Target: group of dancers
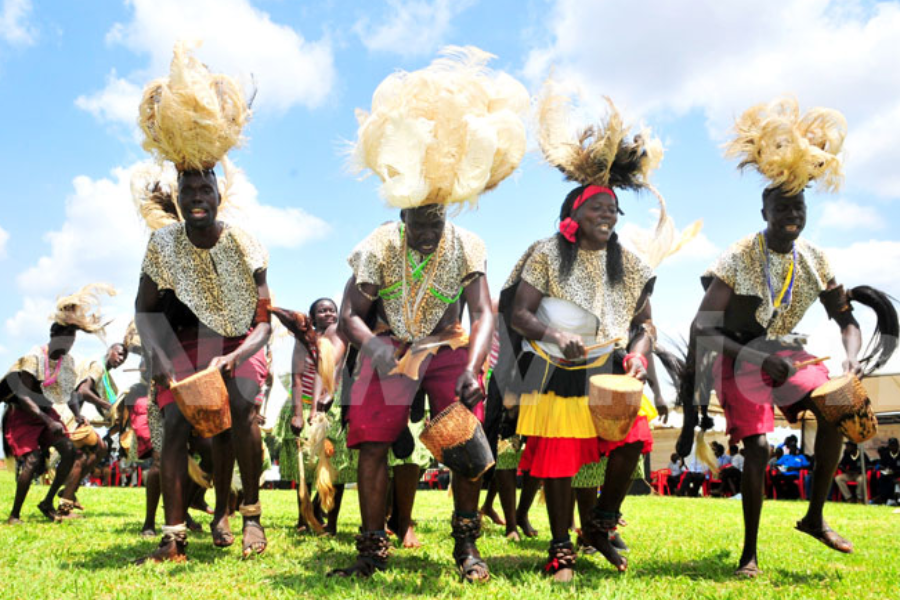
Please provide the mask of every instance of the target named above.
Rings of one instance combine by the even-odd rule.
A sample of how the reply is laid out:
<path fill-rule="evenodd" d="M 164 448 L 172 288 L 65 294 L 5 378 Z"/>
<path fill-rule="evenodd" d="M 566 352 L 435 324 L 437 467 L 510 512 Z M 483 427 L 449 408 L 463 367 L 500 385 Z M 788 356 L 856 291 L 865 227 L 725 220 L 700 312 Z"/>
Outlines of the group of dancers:
<path fill-rule="evenodd" d="M 399 211 L 399 220 L 379 225 L 347 258 L 351 271 L 340 303 L 321 298 L 306 314 L 274 306 L 266 277 L 269 256 L 261 244 L 226 215 L 240 203 L 229 187 L 238 173 L 226 158 L 250 116 L 250 107 L 234 79 L 209 72 L 181 42 L 177 44 L 169 76 L 148 84 L 138 111 L 146 149 L 163 165 L 137 173 L 132 191 L 151 232 L 139 277 L 132 342 L 115 346 L 104 364 L 78 375 L 69 352 L 77 332 L 101 330 L 96 286 L 59 301 L 48 343 L 16 362 L 2 382 L 0 398 L 8 403 L 3 432 L 13 456 L 25 457 L 10 522 L 16 522 L 43 449 L 54 447 L 60 456 L 55 478 L 39 508 L 51 519 L 71 513 L 80 474 L 105 451 L 79 411 L 85 400 L 106 411 L 117 393 L 108 374 L 132 351 L 140 352 L 147 375 L 120 427 L 133 434 L 136 457 L 155 456 L 145 531 L 154 535 L 150 495 L 162 495 L 165 517 L 160 544 L 143 561 L 185 561 L 190 507 L 202 487 L 216 488 L 211 533 L 216 547 L 235 543 L 229 519 L 233 503 L 242 518 L 242 556 L 261 554 L 268 547 L 258 489 L 265 455 L 260 434 L 260 403 L 272 381 L 268 347 L 275 317 L 296 337 L 290 400 L 276 426 L 298 481 L 326 479 L 320 504 L 333 533 L 345 483 L 356 481 L 361 515 L 355 563 L 334 569 L 330 575 L 367 577 L 387 567 L 391 546 L 386 529 L 389 489 L 393 486 L 394 531 L 409 533 L 408 464 L 412 464 L 428 403 L 431 422 L 462 405 L 479 419 L 496 456 L 493 484 L 506 508 L 517 468 L 525 472 L 530 496 L 542 481 L 552 537 L 543 571 L 559 582 L 573 579 L 577 550 L 570 537 L 575 504 L 580 509 L 580 544 L 597 550 L 618 572 L 628 568 L 618 533 L 624 500 L 641 460 L 653 447 L 650 421 L 669 410 L 659 393 L 658 358 L 674 380 L 686 418 L 679 451 L 686 456 L 712 389 L 723 406 L 731 441 L 743 443 L 747 455 L 741 482 L 745 537 L 737 575 L 758 575 L 757 542 L 768 442 L 776 405 L 791 422 L 807 409 L 818 417 L 815 470 L 808 512 L 796 528 L 843 553 L 853 546 L 824 522 L 823 505 L 840 456 L 842 435 L 832 418 L 810 400 L 810 393 L 829 379 L 828 370 L 805 352 L 793 329 L 817 298 L 838 327 L 846 350 L 845 373 L 862 376 L 885 364 L 896 344 L 897 316 L 889 297 L 864 285 L 847 291 L 837 283 L 824 252 L 801 237 L 806 221 L 805 190 L 814 183 L 827 190 L 839 189 L 846 123 L 838 111 L 818 108 L 802 114 L 793 98 L 755 106 L 738 118 L 727 153 L 769 179 L 762 195 L 761 230 L 733 244 L 701 278 L 706 291 L 692 326 L 686 358 L 661 348 L 650 308 L 657 267 L 698 229 L 679 236 L 649 175 L 661 164 L 662 146 L 647 129 L 633 134 L 610 100 L 605 120 L 575 131 L 570 122 L 570 100 L 549 80 L 536 99 L 537 137 L 544 158 L 573 184 L 559 206 L 557 233 L 528 245 L 492 306 L 483 240 L 449 221 L 447 212 L 472 204 L 516 170 L 526 151 L 526 122 L 532 103 L 526 88 L 509 75 L 486 67 L 491 56 L 475 48 L 451 48 L 424 70 L 392 73 L 375 89 L 370 112 L 358 111 L 359 130 L 352 154 L 355 165 L 380 177 L 382 200 Z M 481 477 L 453 470 L 452 555 L 462 580 L 480 582 L 490 579 L 489 561 L 479 553 Z M 211 369 L 222 373 L 231 427 L 206 439 L 172 385 Z M 655 402 L 642 395 L 620 435 L 606 434 L 590 400 L 599 375 L 649 383 Z M 625 247 L 615 229 L 623 214 L 622 191 L 654 193 L 660 204 L 659 224 L 651 237 Z M 874 308 L 879 327 L 865 355 L 851 300 Z M 307 491 L 301 488 L 299 526 L 310 525 Z M 457 436 L 464 452 L 478 432 L 468 429 Z M 298 442 L 306 437 L 318 438 L 318 451 Z M 241 493 L 232 490 L 236 460 Z M 71 412 L 71 424 L 61 420 L 62 406 Z M 65 484 L 58 508 L 53 505 L 56 492 Z M 506 512 L 515 534 L 515 510 Z M 546 211 L 549 230 L 556 209 Z"/>

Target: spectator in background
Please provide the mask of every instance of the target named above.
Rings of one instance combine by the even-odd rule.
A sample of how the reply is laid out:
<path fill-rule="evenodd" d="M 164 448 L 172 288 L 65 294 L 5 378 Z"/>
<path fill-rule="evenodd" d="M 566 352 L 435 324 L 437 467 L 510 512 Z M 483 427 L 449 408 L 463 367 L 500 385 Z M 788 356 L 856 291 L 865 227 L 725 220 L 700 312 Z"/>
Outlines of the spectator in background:
<path fill-rule="evenodd" d="M 900 444 L 895 436 L 888 440 L 888 444 L 878 449 L 879 457 L 879 476 L 877 480 L 877 496 L 873 501 L 880 504 L 896 505 L 897 483 L 900 476 Z"/>
<path fill-rule="evenodd" d="M 723 457 L 719 460 L 720 470 L 720 478 L 722 482 L 722 495 L 736 496 L 740 494 L 740 486 L 742 474 L 743 462 L 743 456 L 739 453 L 737 445 L 732 444 L 729 448 L 729 454 L 725 455 L 723 450 Z M 728 459 L 724 462 L 722 459 Z"/>
<path fill-rule="evenodd" d="M 767 466 L 771 469 L 777 469 L 778 461 L 784 456 L 784 451 L 781 447 L 777 448 L 770 446 L 770 459 Z"/>
<path fill-rule="evenodd" d="M 781 499 L 800 499 L 800 486 L 805 483 L 799 480 L 800 471 L 809 468 L 810 463 L 807 457 L 800 452 L 795 436 L 789 436 L 784 445 L 784 454 L 776 462 L 777 473 L 773 477 L 773 484 L 775 488 L 777 497 Z M 788 442 L 793 437 L 793 443 Z"/>
<path fill-rule="evenodd" d="M 685 496 L 697 497 L 704 481 L 707 477 L 710 468 L 698 458 L 694 452 L 689 459 L 687 466 L 687 470 L 681 483 L 678 490 L 678 495 Z"/>
<path fill-rule="evenodd" d="M 860 502 L 862 499 L 858 492 L 863 477 L 866 469 L 869 465 L 869 460 L 865 453 L 860 450 L 857 444 L 851 441 L 847 441 L 844 452 L 838 465 L 839 473 L 835 478 L 836 483 L 844 500 L 848 502 Z M 857 494 L 852 493 L 848 484 L 852 482 L 856 484 Z"/>
<path fill-rule="evenodd" d="M 676 453 L 671 453 L 670 462 L 667 467 L 671 472 L 667 481 L 670 492 L 672 494 L 676 493 L 681 477 L 685 470 L 684 462 L 680 456 Z"/>

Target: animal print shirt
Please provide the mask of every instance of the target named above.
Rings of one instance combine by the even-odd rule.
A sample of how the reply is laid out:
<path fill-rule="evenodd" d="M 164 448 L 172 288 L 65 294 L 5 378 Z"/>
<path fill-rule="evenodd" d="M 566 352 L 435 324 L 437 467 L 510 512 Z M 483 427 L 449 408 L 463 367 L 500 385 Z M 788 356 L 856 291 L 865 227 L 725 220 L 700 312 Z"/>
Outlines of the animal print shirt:
<path fill-rule="evenodd" d="M 75 360 L 69 352 L 60 359 L 59 373 L 55 383 L 47 387 L 41 386 L 42 394 L 55 405 L 63 405 L 67 404 L 76 386 L 76 375 Z M 39 347 L 32 349 L 29 353 L 17 360 L 7 373 L 6 378 L 17 372 L 26 372 L 34 376 L 37 381 L 42 383 L 55 373 L 58 361 L 47 358 L 46 347 Z M 18 388 L 10 382 L 12 390 L 16 392 Z"/>
<path fill-rule="evenodd" d="M 482 240 L 473 234 L 448 222 L 436 251 L 429 257 L 407 248 L 403 224 L 397 221 L 381 225 L 355 248 L 348 259 L 358 285 L 371 284 L 379 288 L 378 297 L 381 301 L 393 336 L 408 343 L 422 339 L 432 333 L 450 305 L 459 299 L 465 287 L 473 280 L 486 272 L 486 252 Z M 417 311 L 413 310 L 418 297 L 422 300 Z M 407 284 L 406 293 L 403 288 L 404 270 Z"/>
<path fill-rule="evenodd" d="M 820 249 L 803 239 L 796 240 L 797 263 L 795 267 L 791 301 L 776 312 L 769 290 L 765 271 L 766 257 L 757 240 L 757 233 L 740 240 L 723 253 L 702 277 L 707 283 L 713 277 L 720 279 L 738 295 L 756 297 L 762 301 L 755 313 L 755 319 L 766 331 L 766 337 L 771 339 L 791 333 L 833 277 L 833 273 L 825 255 Z M 782 254 L 769 250 L 770 276 L 777 293 L 785 282 L 793 256 L 791 252 Z"/>
<path fill-rule="evenodd" d="M 635 254 L 625 248 L 621 248 L 624 274 L 622 281 L 616 284 L 611 284 L 607 275 L 606 250 L 590 251 L 579 248 L 569 276 L 563 278 L 561 272 L 562 262 L 556 235 L 535 242 L 518 261 L 506 283 L 504 290 L 524 280 L 544 295 L 569 301 L 597 317 L 598 323 L 596 339 L 607 340 L 619 337 L 623 340 L 616 345 L 625 347 L 629 337 L 629 327 L 634 317 L 644 306 L 637 306 L 642 293 L 654 277 L 652 269 Z"/>
<path fill-rule="evenodd" d="M 77 386 L 89 378 L 93 381 L 92 389 L 97 396 L 111 403 L 115 402 L 118 396 L 118 388 L 111 374 L 106 373 L 103 361 L 94 360 L 92 361 L 85 361 L 80 364 L 78 368 Z M 104 382 L 104 374 L 107 374 L 107 381 L 109 385 L 108 391 Z"/>
<path fill-rule="evenodd" d="M 154 231 L 150 238 L 142 266 L 142 273 L 152 279 L 160 290 L 173 290 L 178 300 L 188 307 L 203 324 L 224 337 L 240 337 L 250 330 L 255 313 L 258 297 L 254 273 L 267 268 L 268 254 L 264 247 L 252 236 L 234 225 L 224 224 L 221 235 L 215 246 L 209 249 L 197 248 L 188 238 L 184 223 L 178 222 Z"/>

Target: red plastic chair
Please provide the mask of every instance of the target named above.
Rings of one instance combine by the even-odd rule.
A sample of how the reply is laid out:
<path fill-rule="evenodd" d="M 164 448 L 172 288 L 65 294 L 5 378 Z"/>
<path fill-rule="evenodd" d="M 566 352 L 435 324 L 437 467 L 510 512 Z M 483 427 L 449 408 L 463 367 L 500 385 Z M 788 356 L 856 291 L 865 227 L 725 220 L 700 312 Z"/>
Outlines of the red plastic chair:
<path fill-rule="evenodd" d="M 671 474 L 671 469 L 665 468 L 652 472 L 651 473 L 651 482 L 659 495 L 671 495 L 672 493 L 668 484 L 668 478 Z"/>

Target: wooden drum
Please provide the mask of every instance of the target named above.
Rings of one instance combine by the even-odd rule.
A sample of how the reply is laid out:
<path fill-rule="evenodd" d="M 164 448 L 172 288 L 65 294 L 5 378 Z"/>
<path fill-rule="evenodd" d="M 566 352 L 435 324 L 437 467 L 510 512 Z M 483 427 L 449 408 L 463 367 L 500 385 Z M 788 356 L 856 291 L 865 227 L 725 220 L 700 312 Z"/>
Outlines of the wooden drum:
<path fill-rule="evenodd" d="M 595 428 L 599 437 L 608 441 L 620 441 L 626 437 L 634 424 L 641 406 L 641 402 L 643 394 L 643 382 L 631 376 L 623 375 L 602 374 L 591 377 L 589 381 L 589 406 Z"/>
<path fill-rule="evenodd" d="M 471 411 L 459 402 L 454 402 L 426 425 L 419 438 L 437 460 L 455 472 L 474 481 L 494 465 L 493 455 L 481 424 Z"/>
<path fill-rule="evenodd" d="M 81 425 L 69 434 L 69 437 L 75 447 L 80 448 L 91 447 L 95 446 L 100 442 L 99 437 L 95 429 L 89 425 Z"/>
<path fill-rule="evenodd" d="M 812 392 L 811 399 L 827 420 L 838 428 L 841 433 L 849 439 L 857 443 L 861 443 L 870 439 L 877 433 L 877 421 L 868 394 L 859 379 L 855 375 L 849 374 L 832 379 Z"/>
<path fill-rule="evenodd" d="M 217 368 L 208 368 L 171 385 L 171 390 L 178 406 L 184 416 L 191 424 L 201 437 L 208 438 L 230 429 L 232 425 L 228 392 L 220 372 Z"/>

